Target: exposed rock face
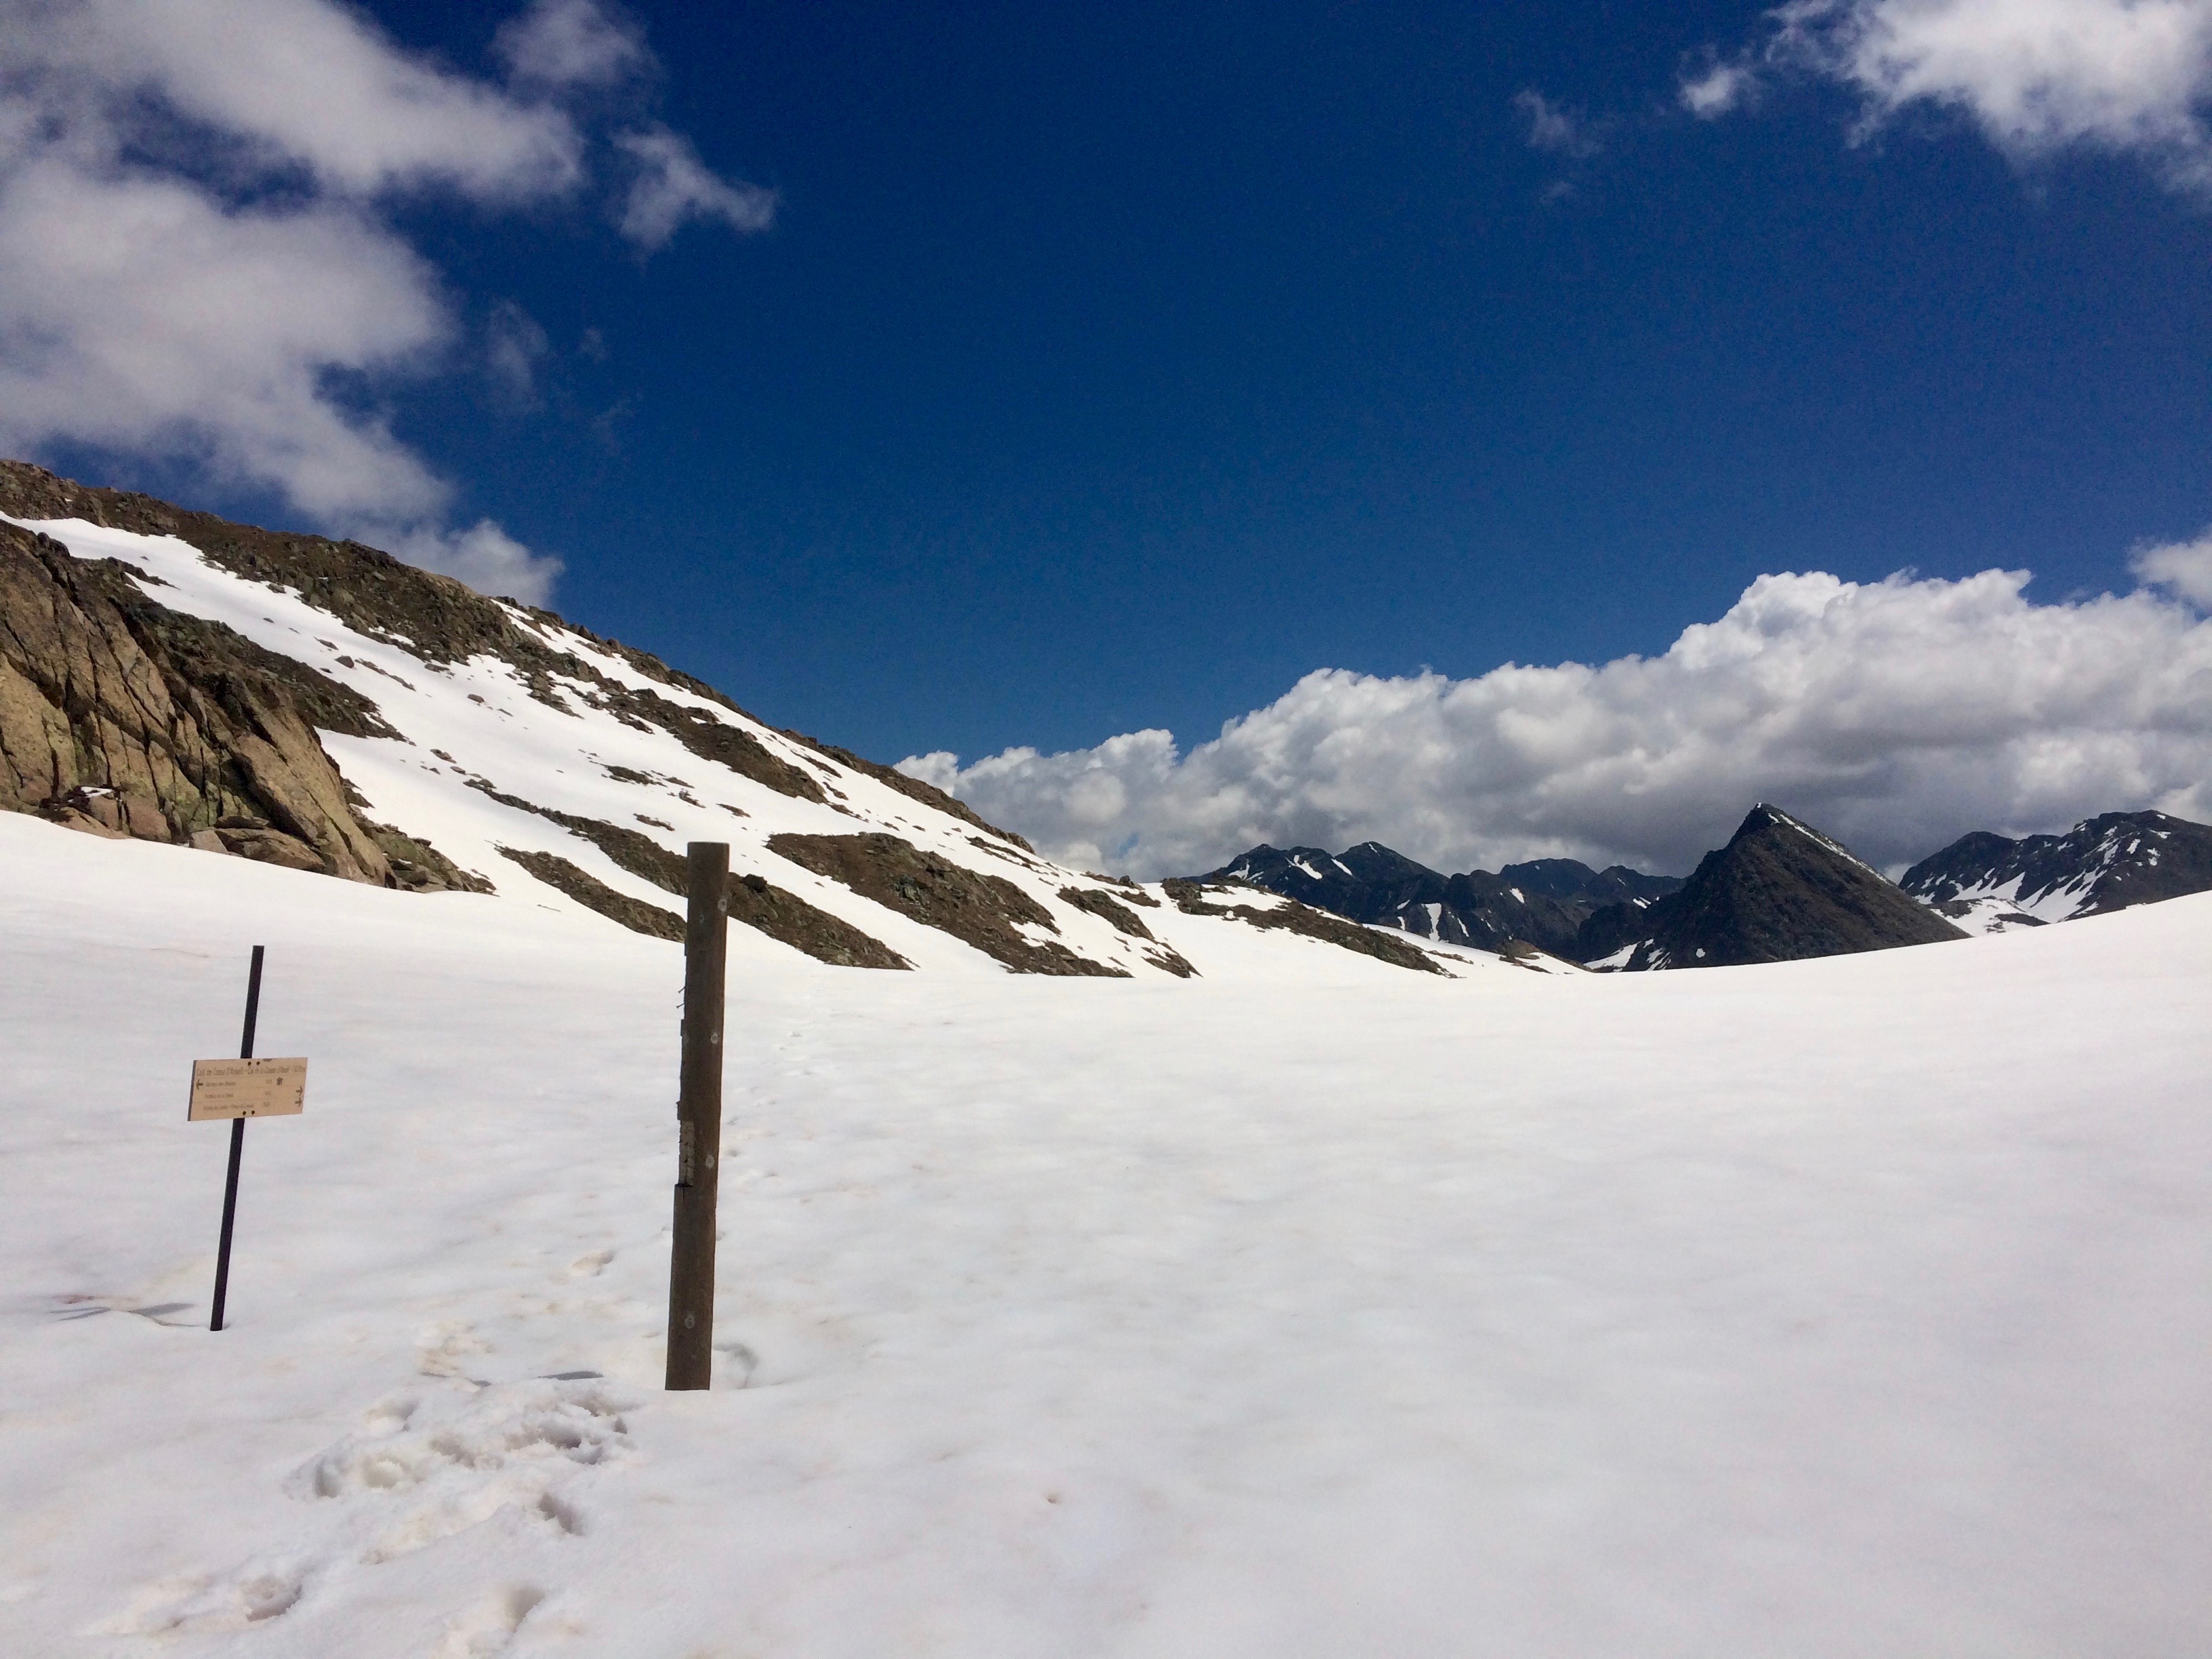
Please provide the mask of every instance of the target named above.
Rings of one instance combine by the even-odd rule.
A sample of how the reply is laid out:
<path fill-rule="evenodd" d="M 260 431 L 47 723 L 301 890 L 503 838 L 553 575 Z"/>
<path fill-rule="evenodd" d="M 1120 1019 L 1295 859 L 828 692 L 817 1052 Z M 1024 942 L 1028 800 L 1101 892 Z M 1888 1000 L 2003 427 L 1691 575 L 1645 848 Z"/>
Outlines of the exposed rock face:
<path fill-rule="evenodd" d="M 222 625 L 169 611 L 147 597 L 117 561 L 78 561 L 52 539 L 0 523 L 0 808 L 33 811 L 82 829 L 184 843 L 382 885 L 463 886 L 468 880 L 422 845 L 359 817 L 315 728 L 364 737 L 392 736 L 368 700 L 292 659 L 264 650 Z"/>
<path fill-rule="evenodd" d="M 1057 896 L 1072 907 L 1103 919 L 1125 936 L 1144 942 L 1143 955 L 1151 963 L 1180 977 L 1194 977 L 1197 969 L 1177 952 L 1158 939 L 1122 899 L 1127 897 L 1151 908 L 1158 908 L 1158 902 L 1139 891 L 1126 891 L 1121 899 L 1097 888 L 1084 889 L 1071 884 L 1059 889 Z"/>
<path fill-rule="evenodd" d="M 732 875 L 727 914 L 735 920 L 832 965 L 891 969 L 908 969 L 912 964 L 873 937 L 757 875 Z M 544 807 L 495 789 L 478 778 L 470 783 L 501 804 L 544 817 L 599 848 L 615 864 L 680 899 L 688 899 L 690 872 L 686 859 L 640 832 L 605 821 Z M 670 935 L 659 916 L 672 915 L 617 894 L 564 860 L 561 882 L 540 876 L 580 902 L 635 930 L 680 939 L 683 936 L 682 917 L 675 916 L 676 932 Z M 507 855 L 538 874 L 521 854 L 502 848 Z M 656 914 L 641 918 L 632 913 L 641 908 Z"/>
<path fill-rule="evenodd" d="M 917 921 L 958 938 L 1018 972 L 1062 976 L 1128 976 L 1125 971 L 1085 958 L 1056 940 L 1037 940 L 1019 931 L 1024 925 L 1059 932 L 1048 910 L 1004 878 L 978 874 L 922 850 L 898 836 L 878 832 L 848 836 L 778 834 L 768 839 L 769 850 Z"/>
<path fill-rule="evenodd" d="M 1968 935 L 1899 889 L 1836 843 L 1770 805 L 1754 807 L 1726 847 L 1707 855 L 1681 889 L 1640 911 L 1624 906 L 1613 920 L 1624 931 L 1637 930 L 1639 939 L 1625 964 L 1629 971 L 1796 960 L 1962 939 Z"/>
<path fill-rule="evenodd" d="M 1638 898 L 1614 902 L 1592 912 L 1578 927 L 1572 949 L 1567 953 L 1573 960 L 1587 964 L 1606 962 L 1609 958 L 1622 957 L 1620 953 L 1647 937 L 1653 925 L 1649 913 L 1659 901 Z"/>
<path fill-rule="evenodd" d="M 810 903 L 757 873 L 732 877 L 730 885 L 730 917 L 831 965 L 881 969 L 908 969 L 912 963 L 868 933 Z"/>
<path fill-rule="evenodd" d="M 556 652 L 516 625 L 502 605 L 447 576 L 416 568 L 366 544 L 235 524 L 208 514 L 181 509 L 141 494 L 81 485 L 23 462 L 0 460 L 0 514 L 33 520 L 70 518 L 143 534 L 174 536 L 222 568 L 250 580 L 288 586 L 362 635 L 397 642 L 427 664 L 449 664 L 488 653 L 520 670 L 540 701 L 563 708 L 551 676 L 588 684 L 591 700 L 629 722 L 666 729 L 695 752 L 787 794 L 818 802 L 826 799 L 817 781 L 771 754 L 754 738 L 652 691 L 616 682 L 572 653 Z M 723 694 L 643 652 L 604 639 L 541 610 L 524 608 L 614 653 L 647 678 L 743 713 Z"/>
<path fill-rule="evenodd" d="M 1202 880 L 1244 882 L 1346 918 L 1474 948 L 1502 951 L 1514 941 L 1531 942 L 1547 952 L 1576 959 L 1581 927 L 1593 912 L 1618 902 L 1656 900 L 1681 885 L 1679 878 L 1650 876 L 1618 866 L 1600 872 L 1571 859 L 1543 859 L 1506 866 L 1496 873 L 1479 870 L 1447 877 L 1372 841 L 1334 855 L 1315 848 L 1256 847 Z"/>
<path fill-rule="evenodd" d="M 2065 836 L 2039 835 L 2014 840 L 1987 832 L 1972 833 L 1911 867 L 1901 880 L 1902 889 L 1941 910 L 1994 899 L 2010 908 L 2016 921 L 2056 921 L 2212 890 L 2212 828 L 2154 811 L 2104 814 L 2078 824 Z"/>
<path fill-rule="evenodd" d="M 1073 907 L 1101 917 L 1123 933 L 1148 942 L 1155 939 L 1148 927 L 1131 909 L 1111 896 L 1097 889 L 1082 889 L 1071 885 L 1060 888 L 1058 896 Z"/>
<path fill-rule="evenodd" d="M 637 900 L 611 888 L 569 860 L 540 851 L 501 848 L 498 851 L 535 878 L 620 925 L 648 936 L 680 943 L 685 936 L 685 922 L 683 915 Z"/>
<path fill-rule="evenodd" d="M 1274 908 L 1211 902 L 1205 896 L 1209 890 L 1224 896 L 1232 896 L 1234 890 L 1206 887 L 1194 880 L 1171 879 L 1163 885 L 1180 909 L 1189 915 L 1234 917 L 1261 930 L 1281 930 L 1327 943 L 1408 969 L 1442 975 L 1444 970 L 1425 952 L 1370 927 L 1358 925 L 1295 901 Z"/>

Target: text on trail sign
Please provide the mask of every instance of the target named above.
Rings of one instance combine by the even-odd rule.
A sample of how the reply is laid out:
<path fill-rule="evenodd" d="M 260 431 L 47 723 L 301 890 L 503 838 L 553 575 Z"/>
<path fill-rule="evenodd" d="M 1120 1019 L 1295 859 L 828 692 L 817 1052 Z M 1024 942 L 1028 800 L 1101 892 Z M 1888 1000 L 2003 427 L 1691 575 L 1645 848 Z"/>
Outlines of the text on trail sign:
<path fill-rule="evenodd" d="M 301 1058 L 283 1058 L 194 1060 L 187 1121 L 198 1121 L 302 1114 L 308 1060 Z"/>

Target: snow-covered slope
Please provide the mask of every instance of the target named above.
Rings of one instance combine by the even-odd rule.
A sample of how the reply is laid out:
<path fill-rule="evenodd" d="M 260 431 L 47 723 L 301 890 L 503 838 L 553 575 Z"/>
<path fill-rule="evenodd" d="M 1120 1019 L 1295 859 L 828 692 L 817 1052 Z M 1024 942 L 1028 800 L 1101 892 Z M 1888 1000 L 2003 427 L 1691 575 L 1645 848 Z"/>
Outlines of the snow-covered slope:
<path fill-rule="evenodd" d="M 1296 963 L 1346 943 L 1396 967 L 1463 973 L 1403 940 L 1309 915 L 1271 895 L 1241 895 L 1235 907 L 1180 907 L 1150 890 L 1058 867 L 926 786 L 765 724 L 653 659 L 535 611 L 499 601 L 493 618 L 510 647 L 445 657 L 390 626 L 349 623 L 347 607 L 308 589 L 310 580 L 258 579 L 181 539 L 69 518 L 13 521 L 58 540 L 79 561 L 119 560 L 137 573 L 132 586 L 166 610 L 217 623 L 352 694 L 356 732 L 319 732 L 364 823 L 392 826 L 501 898 L 680 938 L 683 846 L 692 840 L 730 842 L 736 874 L 754 878 L 753 893 L 732 888 L 733 914 L 748 949 L 855 964 L 951 972 L 1186 975 L 1252 957 L 1254 920 L 1297 920 L 1299 928 L 1262 927 L 1258 952 Z M 310 849 L 275 830 L 224 823 L 191 834 L 206 851 L 283 846 L 312 862 Z M 108 791 L 76 789 L 49 804 L 55 815 L 94 830 Z M 144 803 L 131 809 L 166 835 L 173 829 Z"/>
<path fill-rule="evenodd" d="M 1976 943 L 1684 975 L 1435 977 L 1164 905 L 1146 914 L 1177 951 L 1222 940 L 1200 981 L 853 972 L 755 940 L 732 951 L 716 1389 L 660 1394 L 679 963 L 675 951 L 551 899 L 409 894 L 0 816 L 0 1647 L 33 1658 L 451 1656 L 1267 1656 L 1943 1655 L 1958 1659 L 2194 1654 L 2212 1622 L 2203 1510 L 2212 1481 L 2212 896 Z M 186 1062 L 234 1044 L 247 945 L 270 946 L 260 1050 L 312 1057 L 307 1115 L 250 1126 L 228 1332 L 204 1329 L 226 1135 L 182 1120 Z"/>

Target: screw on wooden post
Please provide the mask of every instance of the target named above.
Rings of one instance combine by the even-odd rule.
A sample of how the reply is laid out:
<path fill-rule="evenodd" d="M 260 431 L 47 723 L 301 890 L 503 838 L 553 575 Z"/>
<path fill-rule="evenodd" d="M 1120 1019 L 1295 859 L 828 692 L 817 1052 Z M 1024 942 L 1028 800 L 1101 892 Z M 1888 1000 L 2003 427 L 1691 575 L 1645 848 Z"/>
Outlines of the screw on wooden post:
<path fill-rule="evenodd" d="M 223 1328 L 236 1203 L 241 1164 L 245 1117 L 232 1118 L 228 1170 L 210 1329 L 217 1333 Z M 240 1058 L 252 1059 L 265 947 L 252 946 Z"/>
<path fill-rule="evenodd" d="M 678 1111 L 678 1170 L 674 1198 L 665 1387 L 671 1390 L 705 1389 L 711 1384 L 719 1154 L 721 1121 L 729 848 L 726 843 L 691 842 L 687 845 L 689 883 Z"/>

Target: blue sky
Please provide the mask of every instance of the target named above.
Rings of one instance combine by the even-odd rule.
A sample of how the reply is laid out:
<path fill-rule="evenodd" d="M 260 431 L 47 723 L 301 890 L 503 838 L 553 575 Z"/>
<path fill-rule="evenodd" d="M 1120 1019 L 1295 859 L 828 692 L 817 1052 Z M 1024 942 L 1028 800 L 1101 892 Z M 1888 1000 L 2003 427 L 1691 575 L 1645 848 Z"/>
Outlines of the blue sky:
<path fill-rule="evenodd" d="M 530 15 L 592 24 L 605 63 L 558 88 L 584 183 L 462 183 L 451 157 L 347 185 L 315 137 L 252 184 L 216 179 L 202 149 L 133 127 L 108 167 L 171 168 L 239 214 L 315 191 L 423 264 L 422 337 L 386 353 L 350 336 L 317 371 L 317 395 L 374 425 L 437 481 L 397 506 L 307 497 L 279 465 L 224 460 L 221 444 L 60 413 L 16 438 L 41 460 L 262 520 L 393 528 L 423 556 L 479 519 L 562 565 L 556 608 L 698 672 L 768 717 L 876 755 L 1079 750 L 1141 728 L 1170 728 L 1188 748 L 1322 668 L 1386 678 L 1664 653 L 1686 627 L 1721 618 L 1762 573 L 1826 571 L 1852 584 L 2027 567 L 2042 605 L 2133 586 L 2130 557 L 2212 522 L 2212 210 L 2189 125 L 2203 87 L 2137 91 L 2160 127 L 2010 128 L 1984 60 L 1929 97 L 1842 55 L 1894 0 L 1828 0 L 1820 56 L 1759 6 L 1336 4 L 911 7 L 836 3 L 592 8 L 574 0 Z M 512 8 L 384 3 L 362 47 L 534 109 Z M 665 237 L 622 229 L 625 133 L 665 132 L 759 210 L 681 197 Z M 179 79 L 162 83 L 109 40 L 61 68 L 246 131 Z M 2093 32 L 2119 0 L 1934 0 L 1999 33 L 2069 7 Z M 1725 112 L 1692 112 L 1682 91 L 1716 64 L 1741 76 Z M 272 25 L 313 24 L 321 0 L 253 0 Z M 2187 41 L 2206 8 L 2170 0 Z"/>

